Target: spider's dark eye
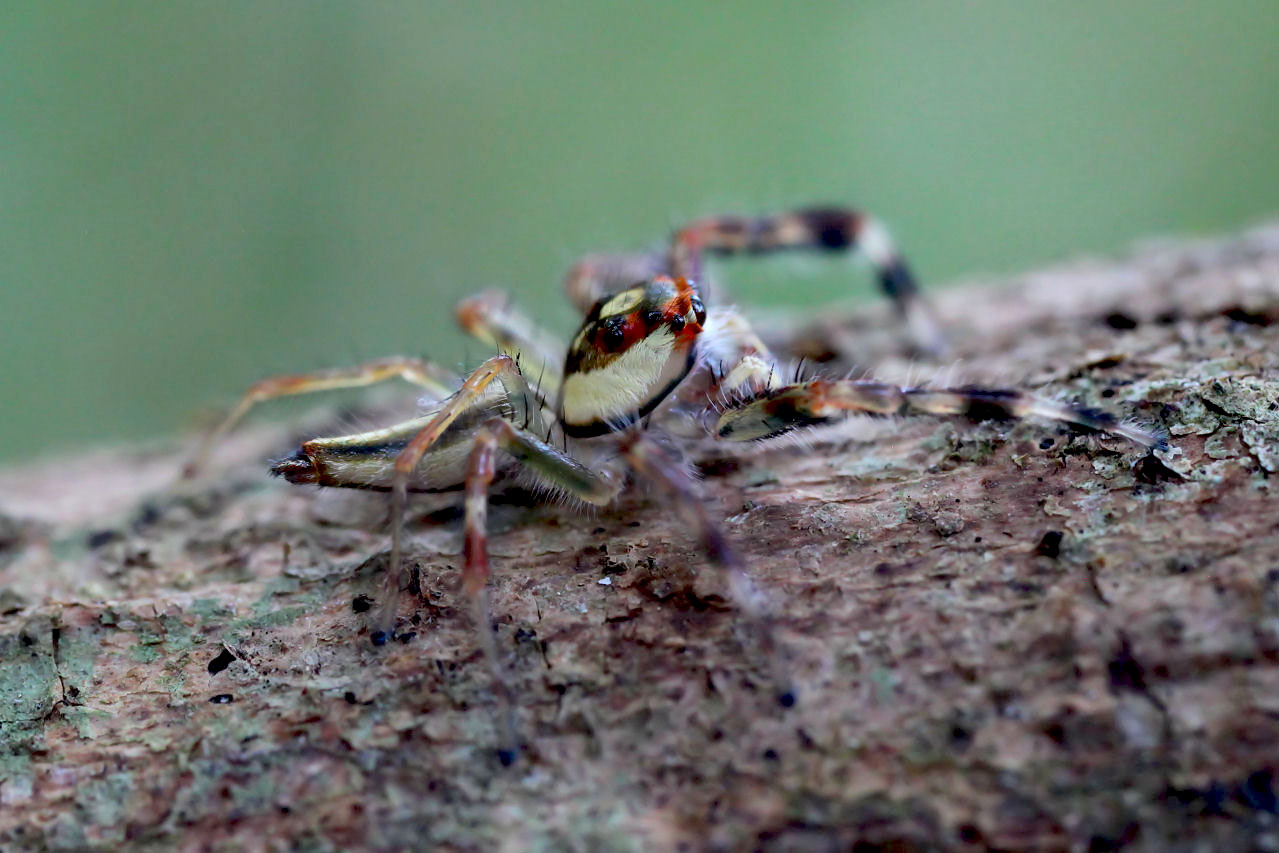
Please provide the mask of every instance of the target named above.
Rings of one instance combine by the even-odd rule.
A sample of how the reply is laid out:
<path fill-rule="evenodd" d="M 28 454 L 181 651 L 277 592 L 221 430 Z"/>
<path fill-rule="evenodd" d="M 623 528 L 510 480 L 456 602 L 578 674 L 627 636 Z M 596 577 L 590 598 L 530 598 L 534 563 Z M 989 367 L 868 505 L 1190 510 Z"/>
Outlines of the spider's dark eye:
<path fill-rule="evenodd" d="M 670 326 L 673 332 L 678 333 L 685 327 L 685 321 L 683 315 L 675 315 L 670 320 Z"/>
<path fill-rule="evenodd" d="M 651 310 L 645 314 L 645 322 L 651 327 L 658 325 L 662 319 L 662 312 L 655 310 Z"/>
<path fill-rule="evenodd" d="M 615 318 L 608 321 L 603 328 L 602 340 L 605 346 L 611 349 L 619 348 L 625 341 L 624 319 L 620 318 Z"/>
<path fill-rule="evenodd" d="M 706 310 L 700 298 L 694 296 L 691 300 L 690 306 L 699 325 L 704 325 L 706 317 Z"/>

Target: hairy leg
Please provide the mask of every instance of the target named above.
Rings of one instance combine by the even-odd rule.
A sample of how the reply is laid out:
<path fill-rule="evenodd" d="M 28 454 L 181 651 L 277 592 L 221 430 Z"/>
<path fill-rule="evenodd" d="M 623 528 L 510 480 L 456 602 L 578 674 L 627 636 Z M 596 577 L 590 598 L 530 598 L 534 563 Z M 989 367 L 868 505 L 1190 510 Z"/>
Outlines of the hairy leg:
<path fill-rule="evenodd" d="M 372 627 L 374 642 L 385 641 L 393 631 L 403 575 L 402 559 L 403 522 L 408 484 L 426 455 L 457 419 L 485 401 L 492 382 L 499 381 L 507 398 L 513 401 L 531 394 L 513 357 L 500 355 L 486 360 L 467 377 L 461 388 L 403 447 L 395 457 L 391 482 L 391 557 L 382 604 Z M 621 487 L 612 477 L 593 471 L 537 437 L 540 419 L 534 414 L 523 417 L 533 428 L 522 428 L 506 418 L 492 418 L 480 429 L 497 435 L 501 449 L 542 485 L 592 504 L 607 504 Z"/>
<path fill-rule="evenodd" d="M 407 443 L 395 457 L 390 490 L 391 559 L 387 571 L 383 600 L 372 629 L 374 642 L 384 642 L 393 633 L 402 580 L 402 529 L 409 481 L 429 449 L 461 415 L 480 401 L 491 383 L 499 379 L 509 395 L 524 386 L 516 361 L 511 356 L 499 355 L 486 360 L 468 376 L 459 389 L 429 421 Z"/>
<path fill-rule="evenodd" d="M 1022 391 L 977 388 L 937 389 L 898 386 L 890 383 L 850 380 L 815 380 L 775 387 L 730 401 L 720 413 L 715 429 L 717 437 L 738 441 L 768 438 L 801 428 L 830 424 L 850 414 L 895 415 L 964 416 L 974 420 L 1004 420 L 1039 418 L 1120 436 L 1144 448 L 1163 448 L 1166 442 L 1159 434 L 1125 423 L 1107 413 L 1050 401 Z"/>
<path fill-rule="evenodd" d="M 813 207 L 772 215 L 752 217 L 726 215 L 700 218 L 675 230 L 665 252 L 595 254 L 586 256 L 571 267 L 564 283 L 569 299 L 585 314 L 600 299 L 655 275 L 663 274 L 695 280 L 706 297 L 714 296 L 705 275 L 706 256 L 755 255 L 798 250 L 840 253 L 864 257 L 871 264 L 883 292 L 892 300 L 918 348 L 934 356 L 945 351 L 945 340 L 926 300 L 920 292 L 913 274 L 885 227 L 869 214 L 843 207 Z"/>

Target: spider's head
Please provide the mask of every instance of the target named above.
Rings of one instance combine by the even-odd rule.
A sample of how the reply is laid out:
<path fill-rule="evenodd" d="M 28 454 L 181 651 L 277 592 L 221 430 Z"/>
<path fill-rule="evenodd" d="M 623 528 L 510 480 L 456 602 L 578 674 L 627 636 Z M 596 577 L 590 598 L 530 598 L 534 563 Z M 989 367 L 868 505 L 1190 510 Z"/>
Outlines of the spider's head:
<path fill-rule="evenodd" d="M 685 377 L 693 365 L 696 340 L 707 314 L 694 285 L 685 279 L 660 276 L 601 299 L 587 316 L 568 350 L 559 407 L 562 426 L 567 434 L 574 437 L 598 436 L 616 430 L 651 412 Z"/>

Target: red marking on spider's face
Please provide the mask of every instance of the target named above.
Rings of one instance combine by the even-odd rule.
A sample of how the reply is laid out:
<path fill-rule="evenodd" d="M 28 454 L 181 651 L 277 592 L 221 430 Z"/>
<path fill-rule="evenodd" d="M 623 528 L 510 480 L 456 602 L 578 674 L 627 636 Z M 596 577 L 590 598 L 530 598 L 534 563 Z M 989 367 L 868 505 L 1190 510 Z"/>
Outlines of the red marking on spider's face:
<path fill-rule="evenodd" d="M 706 312 L 694 285 L 684 278 L 659 277 L 652 282 L 654 289 L 660 288 L 661 298 L 654 299 L 649 305 L 634 314 L 641 318 L 649 331 L 668 331 L 672 336 L 675 351 L 685 353 L 690 349 L 696 338 L 702 331 L 706 316 Z"/>
<path fill-rule="evenodd" d="M 675 388 L 693 366 L 695 342 L 707 315 L 694 286 L 686 279 L 660 276 L 600 300 L 584 320 L 582 328 L 568 349 L 559 406 L 562 426 L 574 437 L 602 434 L 649 412 Z"/>
<path fill-rule="evenodd" d="M 673 282 L 677 290 L 677 296 L 669 301 L 662 313 L 664 322 L 670 327 L 675 334 L 677 348 L 686 349 L 702 331 L 706 316 L 706 311 L 694 286 L 684 278 L 678 278 Z"/>
<path fill-rule="evenodd" d="M 656 335 L 670 336 L 668 345 L 673 353 L 685 355 L 689 352 L 705 320 L 706 313 L 694 285 L 685 279 L 659 276 L 649 281 L 600 300 L 585 320 L 581 330 L 570 348 L 566 372 L 587 372 L 605 366 L 640 343 Z"/>
<path fill-rule="evenodd" d="M 598 324 L 595 328 L 590 340 L 591 345 L 598 351 L 604 353 L 622 353 L 653 331 L 644 327 L 638 312 L 616 315 Z"/>

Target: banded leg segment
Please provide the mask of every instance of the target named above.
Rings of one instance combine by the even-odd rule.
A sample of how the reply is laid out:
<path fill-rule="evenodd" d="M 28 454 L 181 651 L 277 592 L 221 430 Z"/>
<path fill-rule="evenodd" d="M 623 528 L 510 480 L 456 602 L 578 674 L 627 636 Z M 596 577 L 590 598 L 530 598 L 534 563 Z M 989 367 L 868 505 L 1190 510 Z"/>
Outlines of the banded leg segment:
<path fill-rule="evenodd" d="M 540 485 L 594 506 L 606 506 L 615 499 L 622 486 L 621 478 L 606 471 L 595 471 L 524 429 L 502 419 L 494 419 L 485 423 L 478 432 L 469 459 L 466 485 L 463 591 L 472 597 L 485 587 L 489 576 L 486 541 L 487 494 L 496 474 L 498 451 L 506 454 Z"/>
<path fill-rule="evenodd" d="M 403 517 L 407 501 L 408 483 L 427 451 L 461 415 L 480 401 L 492 382 L 499 379 L 509 396 L 520 394 L 526 387 L 515 360 L 509 355 L 499 355 L 486 360 L 470 374 L 459 389 L 395 457 L 391 485 L 391 558 L 388 566 L 382 605 L 372 631 L 374 642 L 384 641 L 393 631 L 403 575 L 401 563 Z"/>
<path fill-rule="evenodd" d="M 442 400 L 453 393 L 459 379 L 450 372 L 425 360 L 411 357 L 390 357 L 347 368 L 340 368 L 266 378 L 252 385 L 226 417 L 203 439 L 190 460 L 184 467 L 182 477 L 193 478 L 206 466 L 210 452 L 248 413 L 255 405 L 277 398 L 333 390 L 365 387 L 398 377 L 425 389 L 436 399 Z"/>
<path fill-rule="evenodd" d="M 757 217 L 719 216 L 697 220 L 678 230 L 671 241 L 668 263 L 670 274 L 701 280 L 704 255 L 758 254 L 795 250 L 860 253 L 871 263 L 883 292 L 894 302 L 899 314 L 907 323 L 918 345 L 929 353 L 939 353 L 945 349 L 944 340 L 928 306 L 920 293 L 914 276 L 884 227 L 868 214 L 845 208 L 830 207 L 805 209 L 777 215 Z"/>
<path fill-rule="evenodd" d="M 388 636 L 394 627 L 402 578 L 402 558 L 403 518 L 407 497 L 407 485 L 424 456 L 454 422 L 468 410 L 483 402 L 492 383 L 498 380 L 509 398 L 516 399 L 530 392 L 511 356 L 502 355 L 491 358 L 482 364 L 466 379 L 461 388 L 404 447 L 395 458 L 391 492 L 391 561 L 387 574 L 384 602 L 373 627 L 373 633 Z M 540 486 L 594 505 L 605 505 L 615 497 L 621 486 L 620 480 L 606 473 L 596 472 L 538 438 L 533 430 L 520 427 L 503 418 L 493 418 L 482 423 L 477 435 L 490 435 L 500 449 L 517 462 L 528 476 Z"/>
<path fill-rule="evenodd" d="M 489 666 L 494 688 L 498 695 L 500 709 L 498 726 L 503 743 L 500 754 L 504 766 L 512 763 L 519 749 L 514 716 L 514 704 L 510 686 L 495 642 L 488 599 L 487 581 L 490 573 L 487 550 L 487 519 L 488 491 L 496 475 L 496 459 L 499 442 L 494 430 L 487 423 L 477 436 L 469 460 L 465 491 L 465 522 L 463 552 L 462 590 L 471 603 L 471 611 L 480 647 Z M 507 422 L 497 421 L 490 423 L 503 424 Z"/>
<path fill-rule="evenodd" d="M 887 383 L 847 380 L 817 380 L 780 387 L 731 404 L 720 416 L 715 431 L 720 438 L 737 441 L 770 438 L 799 428 L 829 424 L 851 414 L 896 415 L 964 416 L 974 420 L 1005 420 L 1039 418 L 1120 436 L 1144 448 L 1163 448 L 1165 440 L 1159 435 L 1123 422 L 1108 413 L 1053 402 L 1024 392 L 980 388 L 936 389 L 902 387 Z"/>

